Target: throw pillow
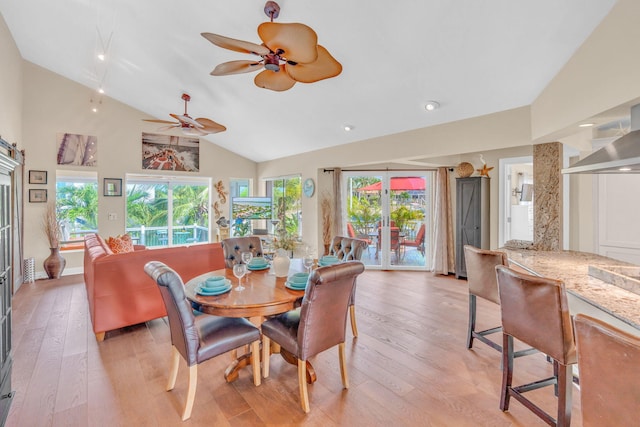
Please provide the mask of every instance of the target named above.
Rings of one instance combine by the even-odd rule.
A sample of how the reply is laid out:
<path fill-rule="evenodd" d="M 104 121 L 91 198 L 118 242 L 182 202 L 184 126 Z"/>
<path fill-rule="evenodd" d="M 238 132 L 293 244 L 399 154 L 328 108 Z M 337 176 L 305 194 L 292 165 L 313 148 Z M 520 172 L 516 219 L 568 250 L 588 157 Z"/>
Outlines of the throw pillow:
<path fill-rule="evenodd" d="M 126 253 L 134 251 L 133 243 L 129 234 L 125 234 L 115 237 L 109 237 L 107 243 L 113 253 L 117 254 L 118 253 Z"/>

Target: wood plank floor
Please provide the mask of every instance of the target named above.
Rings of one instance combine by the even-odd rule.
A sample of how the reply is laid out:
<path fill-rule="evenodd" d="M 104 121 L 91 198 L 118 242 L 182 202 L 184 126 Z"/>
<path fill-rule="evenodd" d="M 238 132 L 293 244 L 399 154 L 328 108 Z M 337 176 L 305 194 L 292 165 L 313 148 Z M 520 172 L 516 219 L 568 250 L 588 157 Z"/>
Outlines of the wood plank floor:
<path fill-rule="evenodd" d="M 56 280 L 42 280 L 22 286 L 13 299 L 13 389 L 17 392 L 7 422 L 8 426 L 228 426 L 295 425 L 318 426 L 541 426 L 545 424 L 513 399 L 509 413 L 499 411 L 500 354 L 479 342 L 471 351 L 465 347 L 468 302 L 466 282 L 429 273 L 367 271 L 358 279 L 357 316 L 360 336 L 355 339 L 347 332 L 347 361 L 351 389 L 342 390 L 337 348 L 326 351 L 312 360 L 319 380 L 309 387 L 311 411 L 305 415 L 298 404 L 297 368 L 272 355 L 270 376 L 258 388 L 252 385 L 250 370 L 243 371 L 237 382 L 226 384 L 222 375 L 231 356 L 223 355 L 200 366 L 198 387 L 192 417 L 184 423 L 179 419 L 186 392 L 186 368 L 181 366 L 176 387 L 171 393 L 164 390 L 170 361 L 170 338 L 166 318 L 108 333 L 104 342 L 96 343 L 91 328 L 82 276 L 69 276 Z M 518 384 L 552 373 L 542 354 L 516 359 L 514 383 Z M 499 325 L 499 307 L 479 301 L 479 328 Z M 530 393 L 544 409 L 554 412 L 556 402 L 551 388 Z M 572 426 L 581 426 L 579 391 L 574 386 Z"/>

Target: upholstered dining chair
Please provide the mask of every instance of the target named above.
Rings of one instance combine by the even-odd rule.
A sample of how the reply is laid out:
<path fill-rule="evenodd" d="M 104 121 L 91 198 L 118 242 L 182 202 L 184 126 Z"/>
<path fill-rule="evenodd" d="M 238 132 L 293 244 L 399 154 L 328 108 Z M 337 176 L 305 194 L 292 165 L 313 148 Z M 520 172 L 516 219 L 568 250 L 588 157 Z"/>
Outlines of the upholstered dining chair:
<path fill-rule="evenodd" d="M 182 416 L 183 421 L 190 418 L 193 406 L 197 384 L 197 368 L 200 363 L 227 352 L 250 344 L 254 384 L 260 386 L 259 354 L 260 330 L 244 318 L 229 318 L 203 314 L 196 317 L 193 313 L 192 308 L 184 293 L 184 285 L 179 275 L 172 269 L 163 263 L 156 261 L 151 261 L 145 265 L 144 270 L 158 284 L 166 309 L 168 317 L 172 344 L 172 360 L 167 387 L 167 391 L 172 390 L 175 385 L 181 356 L 189 368 L 189 373 L 187 397 Z"/>
<path fill-rule="evenodd" d="M 616 426 L 637 426 L 640 408 L 640 337 L 632 335 L 598 319 L 582 314 L 577 314 L 574 319 L 579 372 L 580 392 L 583 427 Z"/>
<path fill-rule="evenodd" d="M 345 349 L 347 307 L 357 276 L 364 271 L 364 265 L 359 260 L 346 262 L 318 268 L 310 275 L 301 307 L 271 318 L 262 323 L 263 344 L 263 377 L 268 378 L 269 371 L 270 341 L 274 341 L 297 358 L 299 391 L 301 406 L 305 413 L 310 411 L 306 377 L 306 361 L 319 353 L 337 345 L 339 350 L 339 354 L 341 377 L 344 389 L 349 387 L 348 377 L 346 368 Z"/>
<path fill-rule="evenodd" d="M 352 238 L 341 236 L 334 236 L 329 249 L 329 254 L 337 256 L 341 261 L 361 260 L 364 250 L 368 247 L 369 243 L 362 239 Z M 354 338 L 358 336 L 357 326 L 355 314 L 355 301 L 356 287 L 355 284 L 349 302 L 350 322 Z"/>
<path fill-rule="evenodd" d="M 222 245 L 226 268 L 233 268 L 233 264 L 241 263 L 241 256 L 242 252 L 252 252 L 254 257 L 262 257 L 263 255 L 262 243 L 258 236 L 248 236 L 246 237 L 235 237 L 222 240 L 221 245 Z"/>
<path fill-rule="evenodd" d="M 561 281 L 521 273 L 499 264 L 496 268 L 503 332 L 502 357 L 502 367 L 503 373 L 500 406 L 501 411 L 508 411 L 511 396 L 517 400 L 548 424 L 554 426 L 570 426 L 571 417 L 573 377 L 572 366 L 577 363 L 577 356 L 572 323 L 568 306 L 564 285 Z M 545 354 L 553 361 L 554 376 L 519 386 L 512 386 L 513 368 L 513 338 L 518 339 Z M 555 386 L 554 391 L 558 399 L 556 419 L 525 396 L 524 393 L 551 385 Z"/>

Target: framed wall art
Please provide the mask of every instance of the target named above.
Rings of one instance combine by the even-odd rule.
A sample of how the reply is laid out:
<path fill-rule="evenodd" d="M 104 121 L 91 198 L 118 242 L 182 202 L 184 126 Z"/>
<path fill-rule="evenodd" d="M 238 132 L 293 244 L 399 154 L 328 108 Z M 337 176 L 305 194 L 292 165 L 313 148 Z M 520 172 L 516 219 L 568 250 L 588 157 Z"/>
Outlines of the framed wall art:
<path fill-rule="evenodd" d="M 104 196 L 122 196 L 122 179 L 116 178 L 104 178 L 104 182 L 103 193 Z"/>
<path fill-rule="evenodd" d="M 28 180 L 29 184 L 47 184 L 47 171 L 35 170 L 30 170 L 29 172 L 29 176 Z"/>
<path fill-rule="evenodd" d="M 45 189 L 30 189 L 29 192 L 29 202 L 36 203 L 43 203 L 47 202 L 47 190 Z"/>

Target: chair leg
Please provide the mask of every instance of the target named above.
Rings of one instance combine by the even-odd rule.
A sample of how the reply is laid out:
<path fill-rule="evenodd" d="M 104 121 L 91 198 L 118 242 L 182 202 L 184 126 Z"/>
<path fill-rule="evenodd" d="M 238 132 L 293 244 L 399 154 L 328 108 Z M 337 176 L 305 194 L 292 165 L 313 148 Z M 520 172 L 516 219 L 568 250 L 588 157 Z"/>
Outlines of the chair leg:
<path fill-rule="evenodd" d="M 502 367 L 503 373 L 501 394 L 500 409 L 503 411 L 507 411 L 509 407 L 510 395 L 510 389 L 512 385 L 513 365 L 513 338 L 507 334 L 503 333 L 502 360 Z"/>
<path fill-rule="evenodd" d="M 195 398 L 195 394 L 197 386 L 197 370 L 198 364 L 193 364 L 195 365 L 189 367 L 189 376 L 188 387 L 187 398 L 182 418 L 183 422 L 184 421 L 190 418 Z"/>
<path fill-rule="evenodd" d="M 357 327 L 355 313 L 355 305 L 350 305 L 349 307 L 350 315 L 350 319 L 352 332 L 354 337 L 358 337 L 358 332 Z"/>
<path fill-rule="evenodd" d="M 476 296 L 472 294 L 469 294 L 469 315 L 468 324 L 467 345 L 467 349 L 471 349 L 473 345 L 473 332 L 475 331 L 476 311 Z"/>
<path fill-rule="evenodd" d="M 572 396 L 573 382 L 573 371 L 571 366 L 559 364 L 557 381 L 558 385 L 558 408 L 556 425 L 559 427 L 566 427 L 570 426 L 571 420 Z"/>
<path fill-rule="evenodd" d="M 181 356 L 176 347 L 172 345 L 172 354 L 171 359 L 172 357 L 168 381 L 166 389 L 168 392 L 174 388 L 176 380 Z"/>
<path fill-rule="evenodd" d="M 251 345 L 251 361 L 253 373 L 254 386 L 258 386 L 261 384 L 260 367 L 260 340 L 255 340 Z"/>
<path fill-rule="evenodd" d="M 301 406 L 304 412 L 308 413 L 310 409 L 309 406 L 309 401 L 307 388 L 306 373 L 306 361 L 298 359 L 298 379 L 300 394 Z"/>
<path fill-rule="evenodd" d="M 339 343 L 339 353 L 340 367 L 342 383 L 344 388 L 347 389 L 349 388 L 349 383 L 346 364 L 345 346 L 345 342 Z"/>
<path fill-rule="evenodd" d="M 263 377 L 266 378 L 269 376 L 269 368 L 270 346 L 270 338 L 263 334 L 262 339 L 262 365 Z"/>

